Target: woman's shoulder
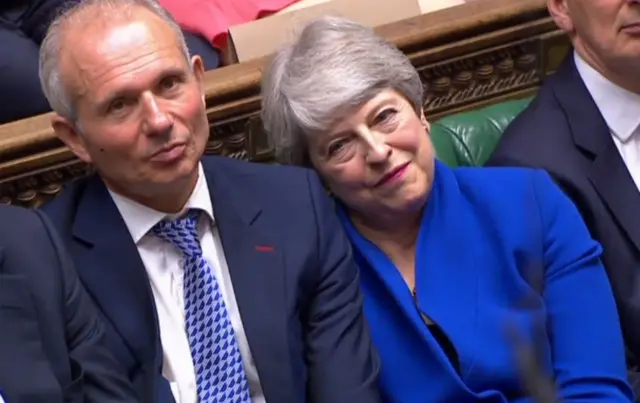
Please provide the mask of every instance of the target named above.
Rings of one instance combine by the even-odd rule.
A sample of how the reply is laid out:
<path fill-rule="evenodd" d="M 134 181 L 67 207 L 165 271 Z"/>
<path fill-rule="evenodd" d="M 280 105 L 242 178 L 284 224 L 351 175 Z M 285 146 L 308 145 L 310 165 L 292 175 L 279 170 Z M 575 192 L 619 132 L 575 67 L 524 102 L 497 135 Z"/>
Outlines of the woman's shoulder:
<path fill-rule="evenodd" d="M 478 199 L 487 199 L 493 202 L 501 201 L 513 203 L 519 199 L 539 198 L 550 192 L 554 193 L 559 191 L 556 185 L 546 171 L 537 169 L 518 167 L 466 167 L 452 169 L 453 175 L 462 193 Z"/>
<path fill-rule="evenodd" d="M 479 181 L 485 181 L 499 187 L 507 185 L 512 185 L 531 181 L 533 177 L 547 174 L 543 171 L 538 169 L 522 167 L 458 167 L 451 170 L 459 182 L 466 184 L 476 183 Z"/>
<path fill-rule="evenodd" d="M 496 221 L 510 227 L 513 222 L 524 219 L 529 220 L 533 217 L 542 218 L 575 209 L 572 203 L 564 194 L 545 171 L 531 168 L 510 167 L 486 167 L 470 168 L 443 169 L 449 173 L 443 173 L 443 182 L 448 184 L 446 193 L 453 197 L 460 201 L 456 204 L 480 216 L 481 221 L 492 220 L 496 226 Z"/>

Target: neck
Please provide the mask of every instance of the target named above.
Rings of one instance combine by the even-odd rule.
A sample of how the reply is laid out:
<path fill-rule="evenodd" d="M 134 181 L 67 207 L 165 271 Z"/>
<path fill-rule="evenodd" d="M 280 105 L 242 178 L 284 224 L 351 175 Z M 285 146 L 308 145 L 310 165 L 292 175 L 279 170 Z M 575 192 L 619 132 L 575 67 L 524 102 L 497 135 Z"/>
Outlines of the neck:
<path fill-rule="evenodd" d="M 401 275 L 410 290 L 415 290 L 415 269 L 416 243 L 420 227 L 422 211 L 422 209 L 417 212 L 408 213 L 391 217 L 381 218 L 381 216 L 369 217 L 356 214 L 352 214 L 351 218 L 354 225 L 361 233 L 364 236 L 379 247 L 389 258 L 393 263 Z"/>
<path fill-rule="evenodd" d="M 132 191 L 107 180 L 103 178 L 106 185 L 110 190 L 147 207 L 166 214 L 175 214 L 180 212 L 184 207 L 191 196 L 197 183 L 199 173 L 197 169 L 193 174 L 170 185 L 158 186 L 159 190 L 152 192 L 153 191 L 140 192 L 141 188 L 135 189 L 139 191 Z"/>
<path fill-rule="evenodd" d="M 354 225 L 360 232 L 364 236 L 376 245 L 391 257 L 400 254 L 413 253 L 415 250 L 415 246 L 420 227 L 422 213 L 422 209 L 419 211 L 385 217 L 379 216 L 372 217 L 352 212 L 350 217 Z"/>

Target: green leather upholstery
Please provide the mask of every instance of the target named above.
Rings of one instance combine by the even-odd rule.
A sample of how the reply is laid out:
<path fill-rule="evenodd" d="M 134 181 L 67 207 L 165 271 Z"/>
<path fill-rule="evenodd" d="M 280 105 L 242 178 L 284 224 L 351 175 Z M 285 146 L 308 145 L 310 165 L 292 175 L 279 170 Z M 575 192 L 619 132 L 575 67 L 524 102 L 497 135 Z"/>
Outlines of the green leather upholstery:
<path fill-rule="evenodd" d="M 531 98 L 507 101 L 487 107 L 479 109 L 447 116 L 433 123 L 431 129 L 431 137 L 438 159 L 450 166 L 481 166 L 486 162 L 495 148 L 505 128 L 530 102 Z"/>

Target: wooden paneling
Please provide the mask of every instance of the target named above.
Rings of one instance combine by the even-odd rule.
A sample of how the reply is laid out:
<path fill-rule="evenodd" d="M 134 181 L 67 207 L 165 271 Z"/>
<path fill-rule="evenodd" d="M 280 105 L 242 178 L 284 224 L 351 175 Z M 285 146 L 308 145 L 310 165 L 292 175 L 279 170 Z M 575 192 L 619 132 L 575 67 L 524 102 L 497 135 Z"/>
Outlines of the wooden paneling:
<path fill-rule="evenodd" d="M 534 94 L 545 76 L 553 72 L 569 49 L 568 38 L 557 29 L 547 13 L 544 0 L 479 0 L 380 27 L 376 30 L 404 51 L 419 71 L 426 91 L 424 107 L 427 117 L 431 119 L 488 104 Z M 50 115 L 46 114 L 0 126 L 0 202 L 33 207 L 55 195 L 64 183 L 87 173 L 91 169 L 78 161 L 56 138 L 50 126 Z M 262 59 L 206 72 L 206 101 L 211 134 L 207 153 L 262 162 L 272 161 L 272 153 L 265 136 L 258 116 L 260 107 L 259 84 L 266 60 Z"/>

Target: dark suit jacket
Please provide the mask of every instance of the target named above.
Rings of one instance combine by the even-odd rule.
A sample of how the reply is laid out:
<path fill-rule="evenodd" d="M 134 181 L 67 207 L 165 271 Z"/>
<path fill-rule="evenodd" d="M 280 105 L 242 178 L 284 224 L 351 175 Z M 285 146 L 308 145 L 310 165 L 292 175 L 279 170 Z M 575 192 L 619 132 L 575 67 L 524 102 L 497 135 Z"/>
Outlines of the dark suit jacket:
<path fill-rule="evenodd" d="M 506 130 L 488 165 L 514 165 L 535 167 L 546 169 L 576 204 L 593 236 L 603 247 L 603 260 L 616 298 L 626 344 L 635 357 L 631 357 L 632 364 L 638 365 L 640 356 L 640 195 L 614 143 L 607 125 L 577 71 L 572 54 L 544 84 L 532 104 L 516 118 Z"/>
<path fill-rule="evenodd" d="M 8 403 L 135 402 L 135 393 L 122 368 L 109 353 L 104 344 L 104 327 L 94 306 L 80 283 L 69 259 L 51 225 L 42 213 L 3 205 L 0 209 L 0 299 L 0 390 Z"/>
<path fill-rule="evenodd" d="M 310 171 L 294 167 L 249 163 L 221 157 L 204 157 L 203 165 L 215 215 L 243 323 L 267 402 L 286 403 L 291 402 L 364 403 L 378 401 L 377 383 L 379 366 L 362 313 L 362 298 L 348 240 L 316 175 Z M 102 181 L 95 176 L 71 186 L 45 208 L 67 243 L 79 270 L 80 277 L 106 317 L 109 325 L 108 335 L 111 351 L 126 368 L 143 401 L 173 402 L 168 383 L 161 377 L 162 355 L 154 301 L 145 269 L 126 226 Z"/>

